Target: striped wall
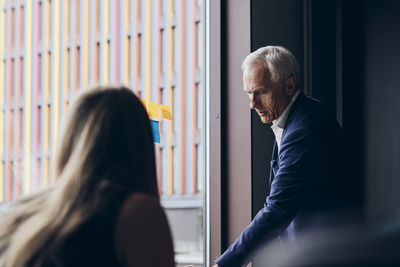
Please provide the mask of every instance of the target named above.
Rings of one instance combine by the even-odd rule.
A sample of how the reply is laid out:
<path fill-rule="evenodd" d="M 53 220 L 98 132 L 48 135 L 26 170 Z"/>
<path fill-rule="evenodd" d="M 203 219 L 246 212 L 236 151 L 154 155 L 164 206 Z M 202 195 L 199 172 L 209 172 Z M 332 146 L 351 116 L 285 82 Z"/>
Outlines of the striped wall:
<path fill-rule="evenodd" d="M 0 0 L 0 202 L 9 201 L 53 182 L 49 171 L 65 113 L 72 98 L 76 92 L 96 83 L 122 83 L 127 85 L 144 100 L 151 102 L 161 109 L 171 108 L 172 120 L 166 120 L 161 111 L 158 117 L 161 142 L 156 144 L 157 168 L 160 194 L 166 199 L 201 197 L 204 178 L 204 80 L 204 0 Z"/>

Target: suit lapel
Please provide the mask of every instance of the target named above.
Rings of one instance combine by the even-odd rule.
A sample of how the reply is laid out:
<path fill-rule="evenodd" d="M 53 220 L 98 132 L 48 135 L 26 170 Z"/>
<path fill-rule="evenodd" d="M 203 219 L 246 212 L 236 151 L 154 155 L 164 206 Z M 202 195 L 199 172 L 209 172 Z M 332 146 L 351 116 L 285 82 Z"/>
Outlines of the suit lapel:
<path fill-rule="evenodd" d="M 270 166 L 270 177 L 269 182 L 270 188 L 273 180 L 275 176 L 275 171 L 273 171 L 277 168 L 278 162 L 278 149 L 276 140 L 275 140 L 273 149 L 272 158 Z"/>
<path fill-rule="evenodd" d="M 289 112 L 282 135 L 282 140 L 284 139 L 288 125 L 292 122 L 293 118 L 296 113 L 299 106 L 303 104 L 301 104 L 306 98 L 306 97 L 303 92 L 300 92 L 292 106 Z"/>
<path fill-rule="evenodd" d="M 282 134 L 282 140 L 283 142 L 286 131 L 287 127 L 291 122 L 293 118 L 297 111 L 299 105 L 305 100 L 306 96 L 301 92 L 300 92 L 292 106 L 289 112 L 288 117 L 285 124 L 284 130 Z M 278 148 L 276 140 L 275 140 L 272 154 L 272 158 L 270 166 L 270 177 L 269 182 L 270 186 L 271 186 L 277 170 L 278 170 L 279 162 Z"/>

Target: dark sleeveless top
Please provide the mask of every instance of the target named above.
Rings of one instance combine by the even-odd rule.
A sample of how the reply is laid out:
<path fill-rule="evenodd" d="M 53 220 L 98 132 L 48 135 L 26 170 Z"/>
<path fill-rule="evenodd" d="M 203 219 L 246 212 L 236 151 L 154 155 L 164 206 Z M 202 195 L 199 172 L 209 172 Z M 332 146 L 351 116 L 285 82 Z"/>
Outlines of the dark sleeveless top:
<path fill-rule="evenodd" d="M 100 266 L 121 266 L 117 258 L 115 248 L 115 236 L 116 222 L 120 211 L 125 200 L 128 195 L 127 193 L 120 193 L 107 199 L 107 203 L 103 203 L 103 208 L 89 220 L 81 225 L 77 230 L 66 239 L 53 255 L 48 256 L 43 266 L 48 267 L 59 267 Z"/>

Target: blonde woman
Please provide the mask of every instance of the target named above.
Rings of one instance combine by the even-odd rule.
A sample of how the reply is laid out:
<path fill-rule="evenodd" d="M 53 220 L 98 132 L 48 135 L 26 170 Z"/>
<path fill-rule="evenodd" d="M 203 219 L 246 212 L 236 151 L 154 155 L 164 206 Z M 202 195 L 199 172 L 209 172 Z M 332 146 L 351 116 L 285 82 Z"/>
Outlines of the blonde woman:
<path fill-rule="evenodd" d="M 129 90 L 123 87 L 97 87 L 84 91 L 71 106 L 56 155 L 53 174 L 56 180 L 55 184 L 37 193 L 16 201 L 0 214 L 0 267 L 39 266 L 160 266 L 167 267 L 175 265 L 171 235 L 166 217 L 159 203 L 156 180 L 154 146 L 151 129 L 147 113 L 138 98 Z"/>

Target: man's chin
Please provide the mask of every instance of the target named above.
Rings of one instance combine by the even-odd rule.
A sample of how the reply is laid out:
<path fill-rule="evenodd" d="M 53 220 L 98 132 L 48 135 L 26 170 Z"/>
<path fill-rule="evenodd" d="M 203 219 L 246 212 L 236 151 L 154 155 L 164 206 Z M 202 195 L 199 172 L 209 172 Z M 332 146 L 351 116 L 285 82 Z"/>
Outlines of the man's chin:
<path fill-rule="evenodd" d="M 267 117 L 261 116 L 260 117 L 260 118 L 262 122 L 262 123 L 267 124 L 267 123 L 271 123 L 273 120 Z"/>

